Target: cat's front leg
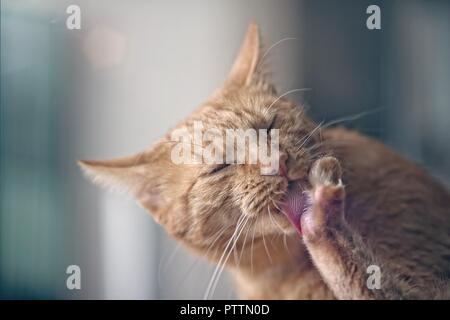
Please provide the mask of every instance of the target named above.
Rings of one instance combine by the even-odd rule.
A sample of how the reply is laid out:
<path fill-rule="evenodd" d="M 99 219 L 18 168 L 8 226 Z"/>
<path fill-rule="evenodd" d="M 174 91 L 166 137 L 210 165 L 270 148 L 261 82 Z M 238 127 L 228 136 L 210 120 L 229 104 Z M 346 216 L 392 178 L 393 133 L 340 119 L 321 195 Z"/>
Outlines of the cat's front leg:
<path fill-rule="evenodd" d="M 338 299 L 429 299 L 446 297 L 450 296 L 448 284 L 441 287 L 429 286 L 418 286 L 406 279 L 412 278 L 411 275 L 400 275 L 391 271 L 388 264 L 384 261 L 377 259 L 370 247 L 365 244 L 359 234 L 345 221 L 345 189 L 341 179 L 341 168 L 338 160 L 332 157 L 325 157 L 316 161 L 311 169 L 309 178 L 312 188 L 309 194 L 309 207 L 301 217 L 301 226 L 304 242 L 313 262 L 327 285 Z M 379 286 L 369 286 L 367 281 L 369 276 L 367 272 L 369 266 L 377 266 L 382 272 Z"/>
<path fill-rule="evenodd" d="M 366 268 L 375 261 L 373 257 L 358 235 L 354 232 L 346 222 L 344 217 L 345 199 L 345 188 L 341 180 L 341 167 L 337 159 L 333 157 L 325 157 L 316 161 L 311 169 L 309 178 L 312 188 L 309 192 L 309 207 L 301 218 L 301 224 L 304 241 L 314 263 L 325 281 L 338 299 L 370 299 L 377 298 L 378 292 L 368 289 L 366 285 L 367 276 Z"/>

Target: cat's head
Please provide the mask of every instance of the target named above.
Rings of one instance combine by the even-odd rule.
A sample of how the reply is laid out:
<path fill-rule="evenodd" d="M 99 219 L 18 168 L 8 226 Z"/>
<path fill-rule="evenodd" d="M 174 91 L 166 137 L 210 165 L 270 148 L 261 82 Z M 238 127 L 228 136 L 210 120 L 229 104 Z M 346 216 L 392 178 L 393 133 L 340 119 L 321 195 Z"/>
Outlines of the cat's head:
<path fill-rule="evenodd" d="M 305 186 L 314 151 L 311 147 L 318 139 L 314 124 L 306 118 L 302 108 L 280 96 L 266 78 L 262 69 L 262 55 L 258 27 L 253 23 L 249 28 L 240 52 L 223 87 L 213 94 L 211 98 L 149 149 L 132 156 L 120 159 L 103 161 L 80 161 L 80 165 L 93 180 L 101 185 L 131 193 L 170 234 L 189 246 L 214 259 L 218 258 L 217 253 L 221 253 L 232 236 L 240 243 L 255 241 L 265 236 L 295 233 L 295 227 L 300 221 L 290 223 L 286 215 L 281 213 L 286 206 L 286 194 L 297 189 L 298 184 Z M 228 129 L 278 130 L 278 173 L 273 175 L 262 175 L 261 162 L 240 164 L 194 163 L 180 163 L 173 160 L 174 148 L 180 144 L 172 140 L 175 130 L 193 133 L 195 123 L 202 123 L 202 134 L 211 128 L 222 134 Z M 202 147 L 212 143 L 201 141 Z M 194 141 L 188 145 L 199 145 Z"/>

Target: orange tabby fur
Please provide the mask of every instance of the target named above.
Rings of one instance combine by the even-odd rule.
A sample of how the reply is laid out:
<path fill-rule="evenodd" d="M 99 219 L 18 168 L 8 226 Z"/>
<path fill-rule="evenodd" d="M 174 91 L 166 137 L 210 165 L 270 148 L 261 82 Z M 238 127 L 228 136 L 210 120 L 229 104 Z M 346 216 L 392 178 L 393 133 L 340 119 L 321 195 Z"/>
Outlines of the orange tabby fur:
<path fill-rule="evenodd" d="M 211 165 L 175 165 L 170 159 L 170 132 L 151 148 L 131 157 L 107 161 L 81 161 L 80 165 L 97 183 L 132 193 L 137 199 L 170 234 L 189 248 L 215 262 L 219 261 L 240 217 L 245 217 L 245 225 L 226 264 L 234 277 L 240 297 L 266 299 L 371 299 L 424 298 L 449 297 L 448 286 L 441 287 L 441 281 L 450 275 L 450 194 L 441 185 L 419 168 L 377 141 L 342 128 L 318 130 L 316 124 L 306 117 L 302 108 L 279 96 L 274 88 L 266 79 L 262 69 L 258 27 L 252 24 L 233 68 L 224 86 L 178 126 L 192 129 L 193 121 L 202 121 L 205 129 L 210 128 L 267 128 L 274 118 L 275 127 L 280 130 L 280 151 L 287 156 L 286 164 L 288 171 L 286 176 L 261 176 L 258 165 L 233 165 L 213 174 Z M 302 216 L 303 239 L 298 234 L 279 210 L 290 181 L 299 181 L 309 191 L 311 202 L 309 210 Z M 379 264 L 382 272 L 382 289 L 369 291 L 366 286 L 366 267 L 371 264 Z M 341 177 L 343 185 L 332 179 L 333 175 Z"/>

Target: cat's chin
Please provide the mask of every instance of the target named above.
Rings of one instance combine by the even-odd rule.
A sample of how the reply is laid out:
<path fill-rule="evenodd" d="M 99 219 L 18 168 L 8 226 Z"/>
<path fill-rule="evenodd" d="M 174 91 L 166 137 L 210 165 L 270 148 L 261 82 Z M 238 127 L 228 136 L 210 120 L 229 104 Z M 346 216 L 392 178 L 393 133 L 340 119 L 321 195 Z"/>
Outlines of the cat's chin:
<path fill-rule="evenodd" d="M 307 204 L 307 195 L 304 191 L 300 183 L 301 182 L 294 181 L 289 183 L 289 187 L 284 198 L 282 206 L 282 212 L 290 222 L 294 228 L 300 235 L 302 234 L 301 227 L 301 216 L 306 208 Z"/>

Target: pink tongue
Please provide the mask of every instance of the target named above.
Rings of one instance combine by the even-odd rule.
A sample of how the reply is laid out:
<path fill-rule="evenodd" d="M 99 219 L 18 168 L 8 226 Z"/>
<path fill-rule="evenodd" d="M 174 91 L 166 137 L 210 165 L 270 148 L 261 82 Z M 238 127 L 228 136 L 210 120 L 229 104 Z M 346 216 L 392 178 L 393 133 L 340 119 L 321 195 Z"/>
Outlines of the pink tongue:
<path fill-rule="evenodd" d="M 304 200 L 304 196 L 303 192 L 298 183 L 294 183 L 289 189 L 286 195 L 284 203 L 282 208 L 284 213 L 299 233 L 301 234 L 301 229 L 300 218 L 302 213 L 304 209 L 305 202 Z"/>

